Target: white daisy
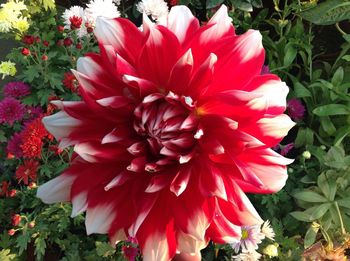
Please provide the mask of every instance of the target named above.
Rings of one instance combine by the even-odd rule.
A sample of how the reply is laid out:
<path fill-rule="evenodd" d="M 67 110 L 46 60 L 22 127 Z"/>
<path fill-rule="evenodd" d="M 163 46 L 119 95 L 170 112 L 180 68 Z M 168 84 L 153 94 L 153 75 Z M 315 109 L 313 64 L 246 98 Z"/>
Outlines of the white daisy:
<path fill-rule="evenodd" d="M 261 229 L 261 233 L 265 235 L 265 237 L 271 239 L 269 240 L 274 240 L 275 234 L 272 227 L 271 226 L 270 222 L 268 221 L 270 220 L 266 220 L 262 225 Z"/>
<path fill-rule="evenodd" d="M 260 229 L 260 225 L 255 225 L 251 226 L 242 226 L 241 229 L 241 237 L 240 241 L 231 244 L 237 254 L 241 248 L 243 252 L 244 251 L 249 252 L 258 249 L 258 244 L 260 244 L 265 237 L 264 234 L 261 233 Z"/>
<path fill-rule="evenodd" d="M 162 23 L 166 22 L 166 21 L 169 11 L 167 3 L 163 0 L 143 0 L 136 5 L 137 9 L 140 13 L 146 13 L 146 15 L 150 15 L 154 21 L 155 20 L 158 23 Z"/>
<path fill-rule="evenodd" d="M 115 18 L 120 17 L 120 13 L 116 4 L 115 1 L 111 0 L 91 0 L 88 5 L 87 3 L 86 14 L 89 21 L 92 25 L 95 25 L 97 17 L 102 16 L 108 18 Z"/>

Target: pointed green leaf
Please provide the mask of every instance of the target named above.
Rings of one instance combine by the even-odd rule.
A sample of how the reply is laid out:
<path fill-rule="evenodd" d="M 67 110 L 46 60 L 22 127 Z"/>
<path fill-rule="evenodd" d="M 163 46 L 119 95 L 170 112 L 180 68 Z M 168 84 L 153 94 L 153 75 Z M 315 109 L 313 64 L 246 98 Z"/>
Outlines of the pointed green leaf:
<path fill-rule="evenodd" d="M 302 200 L 308 202 L 327 202 L 328 200 L 323 196 L 313 191 L 302 191 L 294 194 L 294 197 L 300 200 Z"/>

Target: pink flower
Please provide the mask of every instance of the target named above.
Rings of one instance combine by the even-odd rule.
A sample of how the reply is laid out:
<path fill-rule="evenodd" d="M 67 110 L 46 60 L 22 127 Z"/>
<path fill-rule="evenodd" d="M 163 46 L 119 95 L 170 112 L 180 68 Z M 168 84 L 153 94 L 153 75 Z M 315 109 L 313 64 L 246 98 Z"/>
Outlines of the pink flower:
<path fill-rule="evenodd" d="M 6 84 L 3 89 L 3 92 L 5 96 L 9 96 L 15 98 L 20 98 L 24 96 L 26 96 L 30 94 L 30 86 L 22 82 L 10 82 Z"/>
<path fill-rule="evenodd" d="M 294 120 L 302 120 L 305 112 L 305 108 L 301 101 L 295 98 L 293 98 L 287 102 L 287 110 L 290 117 Z"/>
<path fill-rule="evenodd" d="M 205 26 L 200 27 L 198 21 L 186 6 L 176 6 L 171 9 L 165 26 L 154 24 L 144 15 L 143 32 L 125 18 L 97 18 L 95 32 L 102 52 L 88 55 L 78 60 L 75 75 L 79 83 L 82 102 L 52 101 L 61 111 L 43 119 L 46 129 L 59 140 L 61 148 L 73 145 L 75 153 L 70 166 L 63 174 L 39 187 L 37 196 L 47 203 L 69 201 L 73 203 L 73 216 L 86 211 L 86 233 L 108 233 L 113 244 L 130 236 L 137 238 L 144 260 L 169 260 L 177 253 L 197 254 L 211 240 L 218 243 L 231 243 L 241 239 L 241 225 L 255 225 L 263 222 L 247 197 L 245 193 L 271 193 L 280 190 L 284 185 L 287 178 L 286 164 L 291 162 L 269 148 L 279 143 L 294 124 L 284 113 L 288 88 L 276 75 L 260 75 L 264 59 L 261 33 L 251 30 L 242 35 L 236 35 L 226 8 L 222 6 Z"/>
<path fill-rule="evenodd" d="M 23 117 L 25 112 L 25 106 L 22 104 L 17 100 L 11 97 L 5 97 L 0 103 L 0 123 L 4 122 L 10 124 L 8 125 L 13 125 L 14 122 L 18 120 L 22 120 Z"/>
<path fill-rule="evenodd" d="M 7 144 L 7 153 L 11 153 L 12 154 L 17 158 L 19 158 L 23 156 L 23 153 L 21 147 L 22 142 L 22 138 L 20 133 L 15 133 L 9 140 Z"/>

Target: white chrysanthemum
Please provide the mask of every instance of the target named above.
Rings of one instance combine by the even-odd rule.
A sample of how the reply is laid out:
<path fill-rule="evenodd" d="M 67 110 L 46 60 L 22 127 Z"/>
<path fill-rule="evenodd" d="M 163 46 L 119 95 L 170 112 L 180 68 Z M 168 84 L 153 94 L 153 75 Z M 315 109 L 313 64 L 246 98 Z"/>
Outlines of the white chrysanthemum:
<path fill-rule="evenodd" d="M 233 255 L 232 260 L 239 261 L 258 261 L 260 258 L 261 256 L 262 255 L 254 250 L 252 251 L 242 251 L 242 253 L 236 256 L 234 256 Z"/>
<path fill-rule="evenodd" d="M 166 20 L 169 12 L 167 3 L 163 0 L 143 0 L 137 4 L 137 10 L 141 13 L 146 13 L 147 15 L 151 15 L 152 19 L 153 19 L 158 23 L 164 23 Z"/>
<path fill-rule="evenodd" d="M 62 16 L 62 17 L 64 20 L 64 26 L 66 29 L 70 29 L 71 27 L 71 25 L 70 18 L 74 16 L 81 18 L 82 18 L 82 24 L 80 28 L 78 29 L 77 30 L 77 36 L 80 38 L 85 37 L 83 36 L 87 35 L 87 30 L 85 24 L 87 22 L 86 15 L 84 8 L 83 8 L 79 6 L 72 6 L 70 9 L 66 9 Z"/>
<path fill-rule="evenodd" d="M 261 228 L 261 233 L 265 235 L 265 237 L 271 239 L 269 240 L 274 240 L 275 234 L 272 227 L 271 226 L 269 220 L 266 220 L 263 224 Z"/>
<path fill-rule="evenodd" d="M 102 16 L 108 18 L 115 18 L 120 17 L 120 13 L 117 6 L 114 2 L 113 0 L 93 0 L 88 4 L 87 5 L 86 12 L 87 18 L 92 25 L 95 25 L 96 20 L 98 16 Z"/>
<path fill-rule="evenodd" d="M 120 5 L 121 1 L 122 0 L 113 0 L 113 1 L 118 7 Z"/>

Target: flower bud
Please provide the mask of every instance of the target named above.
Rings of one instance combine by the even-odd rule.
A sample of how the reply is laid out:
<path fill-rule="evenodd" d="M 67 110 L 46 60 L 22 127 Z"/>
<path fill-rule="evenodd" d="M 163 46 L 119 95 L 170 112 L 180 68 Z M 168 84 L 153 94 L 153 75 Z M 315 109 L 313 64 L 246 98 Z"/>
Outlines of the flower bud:
<path fill-rule="evenodd" d="M 41 59 L 44 61 L 47 61 L 48 60 L 48 56 L 46 55 L 42 55 Z"/>
<path fill-rule="evenodd" d="M 16 231 L 14 229 L 10 229 L 9 231 L 8 229 L 8 234 L 9 236 L 13 236 L 14 235 Z"/>
<path fill-rule="evenodd" d="M 311 157 L 311 153 L 308 151 L 304 151 L 302 154 L 302 156 L 306 159 L 310 159 Z"/>
<path fill-rule="evenodd" d="M 32 221 L 28 223 L 28 227 L 30 228 L 34 228 L 36 224 L 35 221 Z"/>
<path fill-rule="evenodd" d="M 59 32 L 63 32 L 64 30 L 64 26 L 60 25 L 59 26 L 58 24 L 57 29 Z"/>
<path fill-rule="evenodd" d="M 65 38 L 63 42 L 64 44 L 64 46 L 68 47 L 72 45 L 73 43 L 72 39 L 70 38 Z"/>
<path fill-rule="evenodd" d="M 47 41 L 43 41 L 43 45 L 46 47 L 50 46 L 49 45 L 49 42 Z"/>
<path fill-rule="evenodd" d="M 82 49 L 82 44 L 81 43 L 77 43 L 76 46 L 77 49 Z"/>
<path fill-rule="evenodd" d="M 262 250 L 263 254 L 268 255 L 270 257 L 277 257 L 278 255 L 278 244 L 271 244 L 267 246 Z"/>
<path fill-rule="evenodd" d="M 9 191 L 9 197 L 11 197 L 11 198 L 16 196 L 17 192 L 17 190 L 13 189 Z"/>
<path fill-rule="evenodd" d="M 21 220 L 21 216 L 18 214 L 14 214 L 16 215 L 13 215 L 11 219 L 13 227 L 14 226 L 18 226 L 20 224 Z"/>
<path fill-rule="evenodd" d="M 27 56 L 31 54 L 30 50 L 27 48 L 22 48 L 22 52 L 21 50 L 22 55 Z"/>

